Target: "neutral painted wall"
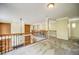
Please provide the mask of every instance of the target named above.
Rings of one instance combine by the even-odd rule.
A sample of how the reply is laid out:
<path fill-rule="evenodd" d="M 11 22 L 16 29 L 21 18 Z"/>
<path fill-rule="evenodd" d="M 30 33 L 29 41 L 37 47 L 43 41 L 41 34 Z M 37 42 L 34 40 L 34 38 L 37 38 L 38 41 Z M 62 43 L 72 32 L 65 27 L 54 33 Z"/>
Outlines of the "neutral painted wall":
<path fill-rule="evenodd" d="M 34 30 L 48 30 L 48 26 L 47 21 L 46 19 L 45 21 L 33 24 L 34 26 Z"/>
<path fill-rule="evenodd" d="M 50 21 L 49 19 L 49 30 L 56 30 L 56 20 L 55 22 L 52 18 Z"/>
<path fill-rule="evenodd" d="M 79 20 L 75 20 L 77 21 L 72 21 L 70 22 L 71 28 L 70 26 L 71 34 L 71 38 L 74 39 L 79 39 Z M 76 25 L 75 29 L 74 27 L 73 29 L 72 25 L 74 22 Z"/>
<path fill-rule="evenodd" d="M 56 20 L 55 22 L 53 19 L 49 20 L 48 26 L 49 24 L 48 36 L 56 37 Z"/>

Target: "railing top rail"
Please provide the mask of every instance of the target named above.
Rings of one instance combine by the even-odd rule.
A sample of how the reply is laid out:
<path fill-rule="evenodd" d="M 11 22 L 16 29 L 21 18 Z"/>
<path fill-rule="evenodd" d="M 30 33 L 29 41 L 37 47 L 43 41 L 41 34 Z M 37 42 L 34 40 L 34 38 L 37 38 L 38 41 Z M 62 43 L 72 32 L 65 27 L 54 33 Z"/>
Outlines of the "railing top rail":
<path fill-rule="evenodd" d="M 12 34 L 0 34 L 0 36 L 6 36 L 17 35 L 26 35 L 26 33 L 14 33 Z"/>

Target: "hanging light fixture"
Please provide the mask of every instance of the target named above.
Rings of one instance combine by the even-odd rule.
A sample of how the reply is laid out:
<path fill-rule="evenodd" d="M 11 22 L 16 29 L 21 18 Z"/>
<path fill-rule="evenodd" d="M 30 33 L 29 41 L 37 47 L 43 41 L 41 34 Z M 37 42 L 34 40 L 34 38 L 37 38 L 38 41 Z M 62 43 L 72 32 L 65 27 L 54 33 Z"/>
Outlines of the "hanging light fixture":
<path fill-rule="evenodd" d="M 50 3 L 46 6 L 49 8 L 53 8 L 54 7 L 54 3 Z"/>

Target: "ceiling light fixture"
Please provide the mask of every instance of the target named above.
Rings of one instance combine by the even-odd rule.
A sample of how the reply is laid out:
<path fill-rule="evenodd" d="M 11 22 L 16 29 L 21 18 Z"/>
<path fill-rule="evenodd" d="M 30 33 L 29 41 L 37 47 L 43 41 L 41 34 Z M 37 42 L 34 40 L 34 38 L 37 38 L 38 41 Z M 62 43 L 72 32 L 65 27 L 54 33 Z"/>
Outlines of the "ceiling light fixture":
<path fill-rule="evenodd" d="M 54 3 L 50 3 L 46 6 L 49 8 L 53 8 L 54 7 Z"/>

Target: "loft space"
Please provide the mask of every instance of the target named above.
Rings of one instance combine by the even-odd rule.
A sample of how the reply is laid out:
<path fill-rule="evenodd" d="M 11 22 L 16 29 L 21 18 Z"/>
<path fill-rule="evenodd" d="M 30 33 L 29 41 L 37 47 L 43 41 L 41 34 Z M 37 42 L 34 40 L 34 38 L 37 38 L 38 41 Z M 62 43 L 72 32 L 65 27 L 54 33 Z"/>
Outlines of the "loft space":
<path fill-rule="evenodd" d="M 79 10 L 78 12 L 79 8 L 79 4 L 77 3 L 49 3 L 52 4 L 54 5 L 52 6 L 48 6 L 49 4 L 47 3 L 10 3 L 12 4 L 8 3 L 0 3 L 0 53 L 3 55 L 78 55 L 79 53 Z"/>

